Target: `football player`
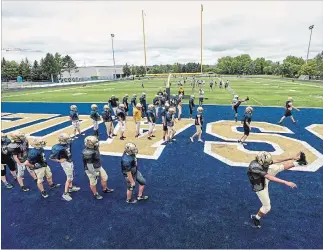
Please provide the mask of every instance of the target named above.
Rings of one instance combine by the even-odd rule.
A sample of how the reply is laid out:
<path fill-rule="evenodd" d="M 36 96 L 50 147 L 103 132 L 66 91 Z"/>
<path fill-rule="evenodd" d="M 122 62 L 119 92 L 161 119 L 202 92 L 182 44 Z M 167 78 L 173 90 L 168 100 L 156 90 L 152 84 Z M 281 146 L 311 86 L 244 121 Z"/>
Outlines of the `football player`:
<path fill-rule="evenodd" d="M 99 176 L 101 179 L 101 183 L 103 190 L 104 193 L 112 193 L 114 190 L 107 187 L 108 176 L 106 172 L 102 166 L 100 158 L 99 146 L 99 142 L 97 138 L 93 136 L 88 136 L 87 138 L 86 136 L 84 143 L 85 143 L 85 147 L 83 151 L 82 152 L 82 156 L 85 172 L 89 179 L 90 183 L 90 188 L 95 198 L 99 200 L 103 199 L 103 198 L 97 191 L 96 184 L 97 186 L 97 180 Z"/>
<path fill-rule="evenodd" d="M 131 100 L 131 104 L 133 108 L 136 106 L 137 102 L 136 101 L 137 95 L 135 94 L 133 94 L 133 96 Z"/>
<path fill-rule="evenodd" d="M 48 194 L 45 190 L 43 185 L 44 177 L 46 177 L 48 183 L 51 189 L 55 188 L 60 187 L 60 184 L 55 184 L 52 179 L 52 174 L 51 170 L 47 164 L 47 163 L 43 147 L 46 145 L 46 142 L 36 138 L 32 140 L 31 145 L 33 148 L 30 149 L 28 153 L 27 160 L 25 161 L 25 165 L 34 171 L 34 172 L 37 177 L 37 184 L 38 188 L 40 191 L 43 198 L 47 198 Z"/>
<path fill-rule="evenodd" d="M 121 170 L 126 182 L 127 187 L 126 202 L 129 204 L 133 204 L 139 201 L 147 200 L 149 196 L 144 196 L 143 193 L 145 187 L 146 181 L 144 177 L 142 175 L 138 170 L 138 165 L 136 156 L 138 152 L 138 150 L 135 144 L 133 143 L 127 143 L 125 147 L 125 150 L 123 155 L 121 159 Z M 137 199 L 133 199 L 132 196 L 136 185 L 136 181 L 139 185 L 139 189 Z"/>
<path fill-rule="evenodd" d="M 146 114 L 147 108 L 146 98 L 146 95 L 143 91 L 141 98 L 140 96 L 140 103 L 142 107 L 141 108 L 142 112 L 142 116 L 143 118 Z"/>
<path fill-rule="evenodd" d="M 153 111 L 153 107 L 154 108 L 152 104 L 151 104 L 149 105 L 148 106 L 147 117 L 149 124 L 149 126 L 148 139 L 151 140 L 151 137 L 155 137 L 155 135 L 153 135 L 153 133 L 155 126 L 156 121 L 156 117 Z"/>
<path fill-rule="evenodd" d="M 101 119 L 101 118 L 98 112 L 98 106 L 96 104 L 92 104 L 91 106 L 91 110 L 90 117 L 93 121 L 94 137 L 95 135 L 98 139 L 99 138 L 99 134 L 98 130 L 99 126 L 99 122 Z"/>
<path fill-rule="evenodd" d="M 244 130 L 244 134 L 240 140 L 238 140 L 238 143 L 244 144 L 245 141 L 249 135 L 251 128 L 250 124 L 251 122 L 253 110 L 253 108 L 249 106 L 249 107 L 246 108 L 243 121 L 242 120 Z"/>
<path fill-rule="evenodd" d="M 178 101 L 177 103 L 177 99 L 176 96 L 174 93 L 170 99 L 170 107 L 174 108 L 176 114 L 176 109 Z"/>
<path fill-rule="evenodd" d="M 238 113 L 238 109 L 241 103 L 244 102 L 248 101 L 249 99 L 249 97 L 248 97 L 244 100 L 239 100 L 239 96 L 238 95 L 234 95 L 234 97 L 232 101 L 232 108 L 235 112 L 235 120 L 237 123 Z"/>
<path fill-rule="evenodd" d="M 161 100 L 161 97 L 158 95 L 155 95 L 154 100 L 153 98 L 153 102 L 155 113 L 158 120 L 159 109 Z M 148 114 L 147 115 L 148 117 Z"/>
<path fill-rule="evenodd" d="M 104 110 L 101 115 L 106 127 L 108 138 L 113 138 L 111 137 L 116 136 L 113 132 L 114 130 L 114 126 L 113 122 L 112 113 L 109 107 L 109 105 L 104 105 Z"/>
<path fill-rule="evenodd" d="M 12 160 L 12 155 L 10 151 L 9 153 L 8 146 L 11 142 L 11 140 L 3 133 L 1 133 L 1 179 L 7 189 L 10 189 L 14 186 L 7 182 L 6 175 L 6 168 L 8 167 L 14 179 L 17 180 L 16 169 L 15 163 L 13 159 Z"/>
<path fill-rule="evenodd" d="M 181 93 L 178 97 L 177 101 L 178 115 L 178 120 L 182 119 L 181 118 L 182 110 L 182 102 L 183 96 Z"/>
<path fill-rule="evenodd" d="M 227 80 L 226 80 L 225 86 L 225 90 L 229 85 L 229 81 Z"/>
<path fill-rule="evenodd" d="M 192 114 L 195 106 L 194 101 L 194 97 L 195 99 L 194 95 L 191 95 L 190 100 L 189 98 L 189 103 L 190 117 L 188 118 L 192 119 Z"/>
<path fill-rule="evenodd" d="M 71 192 L 75 192 L 80 190 L 80 187 L 74 186 L 73 187 L 74 171 L 74 164 L 72 158 L 71 142 L 70 137 L 67 133 L 63 133 L 59 135 L 58 140 L 59 143 L 53 146 L 51 150 L 51 153 L 49 158 L 53 161 L 60 163 L 66 175 L 66 179 L 64 192 L 62 196 L 63 199 L 67 201 L 71 201 L 73 199 L 70 195 Z"/>
<path fill-rule="evenodd" d="M 214 91 L 213 90 L 214 81 L 212 79 L 210 82 L 210 91 Z"/>
<path fill-rule="evenodd" d="M 136 136 L 134 137 L 138 138 L 140 135 L 140 125 L 142 117 L 142 106 L 139 102 L 133 110 L 133 117 L 135 122 L 136 128 Z"/>
<path fill-rule="evenodd" d="M 260 219 L 268 213 L 271 209 L 271 204 L 269 196 L 268 186 L 270 181 L 273 181 L 282 184 L 284 184 L 292 188 L 296 188 L 296 184 L 292 182 L 286 181 L 275 177 L 278 173 L 291 168 L 301 166 L 307 165 L 306 157 L 303 152 L 298 153 L 295 157 L 289 157 L 291 158 L 273 160 L 271 154 L 267 152 L 259 152 L 256 157 L 250 164 L 248 169 L 248 173 L 249 180 L 252 186 L 252 189 L 257 195 L 262 204 L 262 206 L 256 215 L 251 215 L 251 218 L 256 228 L 261 228 Z"/>
<path fill-rule="evenodd" d="M 107 101 L 110 103 L 111 107 L 114 112 L 114 113 L 116 117 L 116 110 L 118 106 L 118 100 L 119 102 L 118 98 L 115 97 L 115 95 L 112 95 L 110 99 Z"/>
<path fill-rule="evenodd" d="M 121 133 L 120 140 L 124 140 L 126 137 L 125 138 L 124 134 L 126 130 L 126 115 L 125 111 L 124 106 L 123 104 L 120 104 L 117 110 L 116 109 L 118 122 L 120 129 L 121 127 Z"/>
<path fill-rule="evenodd" d="M 128 102 L 128 94 L 125 94 L 124 98 L 123 96 L 123 103 L 125 107 L 125 111 L 127 116 L 128 116 L 129 107 Z"/>
<path fill-rule="evenodd" d="M 171 106 L 166 114 L 166 121 L 168 134 L 167 135 L 167 142 L 176 141 L 176 139 L 174 139 L 174 137 L 176 133 L 176 131 L 174 127 L 175 119 L 175 108 L 172 107 Z"/>
<path fill-rule="evenodd" d="M 196 133 L 191 137 L 190 138 L 191 141 L 194 142 L 194 137 L 197 136 L 198 136 L 198 140 L 199 142 L 203 142 L 203 140 L 201 138 L 202 133 L 203 119 L 203 108 L 198 106 L 197 111 L 198 112 L 195 118 Z"/>
<path fill-rule="evenodd" d="M 163 95 L 163 92 L 161 88 L 160 88 L 158 92 L 157 93 L 158 97 L 160 95 Z"/>
<path fill-rule="evenodd" d="M 293 101 L 292 97 L 288 97 L 288 101 L 287 99 L 286 103 L 284 107 L 285 109 L 285 113 L 284 115 L 280 120 L 278 123 L 278 124 L 282 124 L 284 119 L 287 117 L 290 117 L 293 123 L 295 124 L 296 122 L 293 117 L 292 112 L 293 108 L 294 109 L 298 111 L 300 111 L 299 109 L 293 106 Z"/>
<path fill-rule="evenodd" d="M 17 180 L 20 186 L 22 191 L 26 192 L 29 191 L 29 188 L 24 186 L 23 180 L 24 178 L 24 171 L 26 168 L 25 164 L 24 164 L 27 159 L 28 154 L 29 146 L 28 140 L 26 139 L 25 134 L 20 131 L 15 131 L 10 135 L 11 139 L 11 143 L 8 146 L 8 152 L 12 154 L 12 157 L 16 164 L 17 168 Z M 27 169 L 30 174 L 34 180 L 36 182 L 37 182 L 37 178 L 33 170 L 31 170 L 28 166 Z"/>
<path fill-rule="evenodd" d="M 164 107 L 163 108 L 161 113 L 163 128 L 163 139 L 165 142 L 166 138 L 167 133 L 168 135 L 167 124 L 166 119 L 166 115 L 168 112 L 170 106 L 168 102 L 166 102 Z"/>
<path fill-rule="evenodd" d="M 203 104 L 204 96 L 204 92 L 202 88 L 200 88 L 199 91 L 199 106 L 202 106 Z"/>
<path fill-rule="evenodd" d="M 76 131 L 78 131 L 79 135 L 85 135 L 83 134 L 82 134 L 80 128 L 79 117 L 77 109 L 77 106 L 75 105 L 71 105 L 70 108 L 71 112 L 70 110 L 70 120 L 72 121 L 72 125 L 74 130 L 74 137 L 77 138 L 79 138 L 76 135 Z"/>

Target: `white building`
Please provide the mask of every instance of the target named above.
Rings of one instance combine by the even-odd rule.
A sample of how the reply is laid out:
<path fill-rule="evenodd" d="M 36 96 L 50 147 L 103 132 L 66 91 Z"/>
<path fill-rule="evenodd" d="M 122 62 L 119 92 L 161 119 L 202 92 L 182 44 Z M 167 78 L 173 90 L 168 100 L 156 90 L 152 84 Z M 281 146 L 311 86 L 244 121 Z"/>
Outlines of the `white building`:
<path fill-rule="evenodd" d="M 123 70 L 123 66 L 118 65 L 118 67 L 116 64 L 116 67 L 112 66 L 96 66 L 82 67 L 78 67 L 76 71 L 71 72 L 71 75 L 66 71 L 63 72 L 61 77 L 60 82 L 81 81 L 94 80 L 112 80 L 112 79 L 124 77 Z"/>

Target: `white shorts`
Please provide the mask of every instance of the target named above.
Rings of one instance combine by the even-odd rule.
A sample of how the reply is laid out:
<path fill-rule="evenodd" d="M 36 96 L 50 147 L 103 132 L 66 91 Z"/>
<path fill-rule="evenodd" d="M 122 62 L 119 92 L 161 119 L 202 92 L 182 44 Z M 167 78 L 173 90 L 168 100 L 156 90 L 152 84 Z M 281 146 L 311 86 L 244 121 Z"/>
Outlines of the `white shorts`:
<path fill-rule="evenodd" d="M 261 202 L 263 206 L 270 206 L 270 199 L 269 195 L 268 186 L 270 181 L 267 179 L 265 179 L 265 187 L 263 190 L 256 192 L 257 195 Z M 284 165 L 282 164 L 272 164 L 274 165 L 270 165 L 268 170 L 268 174 L 273 175 L 271 176 L 276 176 L 279 172 L 284 171 Z"/>
<path fill-rule="evenodd" d="M 74 166 L 73 162 L 72 162 L 64 161 L 66 162 L 62 162 L 61 165 L 68 179 L 73 180 Z"/>
<path fill-rule="evenodd" d="M 74 129 L 79 129 L 80 128 L 80 124 L 78 120 L 74 121 L 72 121 L 72 125 Z"/>
<path fill-rule="evenodd" d="M 117 116 L 116 109 L 117 111 L 117 107 L 114 107 L 112 108 L 115 115 L 116 116 Z"/>
<path fill-rule="evenodd" d="M 149 131 L 152 132 L 155 126 L 155 123 L 150 123 L 149 121 Z"/>
<path fill-rule="evenodd" d="M 140 121 L 136 121 L 136 131 L 139 131 L 140 127 L 140 123 L 142 123 Z"/>
<path fill-rule="evenodd" d="M 126 128 L 126 121 L 121 122 L 120 120 L 119 122 L 118 122 L 122 132 L 125 132 Z M 123 122 L 123 126 L 122 124 Z"/>
<path fill-rule="evenodd" d="M 99 124 L 99 122 L 98 121 L 94 121 L 93 119 L 93 126 L 94 130 L 98 130 Z"/>

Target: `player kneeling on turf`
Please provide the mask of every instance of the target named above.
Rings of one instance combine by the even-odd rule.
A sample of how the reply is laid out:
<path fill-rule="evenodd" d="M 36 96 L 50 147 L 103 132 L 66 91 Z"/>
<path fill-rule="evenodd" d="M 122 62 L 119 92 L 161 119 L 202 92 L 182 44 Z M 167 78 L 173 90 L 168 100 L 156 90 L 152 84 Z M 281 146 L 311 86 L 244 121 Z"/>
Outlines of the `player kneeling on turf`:
<path fill-rule="evenodd" d="M 138 171 L 137 160 L 136 156 L 138 152 L 138 150 L 135 144 L 133 143 L 127 143 L 125 147 L 125 150 L 123 155 L 121 159 L 121 167 L 122 173 L 125 179 L 127 187 L 127 198 L 126 202 L 129 203 L 136 203 L 138 199 L 138 201 L 147 200 L 149 196 L 143 196 L 143 192 L 145 187 L 146 181 L 140 172 Z M 139 190 L 137 198 L 137 200 L 132 199 L 133 190 L 134 190 L 136 183 L 137 181 L 139 185 Z"/>
<path fill-rule="evenodd" d="M 244 130 L 244 134 L 240 140 L 238 140 L 238 143 L 242 143 L 243 144 L 248 136 L 249 136 L 251 128 L 250 124 L 251 122 L 253 110 L 253 108 L 249 106 L 250 107 L 247 107 L 245 112 L 243 122 L 242 120 Z"/>
<path fill-rule="evenodd" d="M 62 196 L 63 199 L 67 201 L 71 201 L 73 199 L 70 195 L 71 192 L 75 192 L 80 190 L 80 187 L 73 186 L 72 181 L 73 183 L 74 173 L 74 166 L 72 158 L 71 141 L 70 137 L 67 133 L 63 133 L 59 135 L 58 139 L 59 143 L 53 146 L 51 152 L 50 159 L 56 162 L 60 163 L 66 175 L 66 179 L 64 192 Z"/>
<path fill-rule="evenodd" d="M 198 106 L 197 111 L 198 112 L 195 119 L 196 132 L 191 138 L 190 136 L 190 140 L 193 142 L 194 141 L 194 137 L 197 136 L 198 136 L 198 140 L 199 142 L 203 142 L 202 138 L 201 140 L 202 131 L 203 119 L 203 114 L 202 116 L 203 108 Z"/>
<path fill-rule="evenodd" d="M 148 106 L 147 117 L 149 124 L 149 126 L 148 139 L 151 140 L 151 137 L 155 137 L 155 135 L 153 135 L 153 133 L 155 126 L 156 121 L 156 117 L 153 111 L 154 106 L 151 104 L 149 105 Z"/>
<path fill-rule="evenodd" d="M 52 177 L 52 173 L 47 163 L 43 147 L 46 145 L 46 142 L 42 141 L 38 139 L 34 139 L 31 144 L 33 148 L 29 150 L 26 162 L 25 163 L 26 166 L 33 170 L 37 177 L 37 185 L 43 197 L 47 199 L 48 195 L 43 186 L 43 180 L 45 176 L 50 187 L 52 189 L 60 186 L 60 184 L 57 184 L 53 183 Z"/>
<path fill-rule="evenodd" d="M 306 157 L 303 152 L 298 153 L 295 157 L 293 157 L 277 160 L 272 160 L 271 154 L 267 152 L 260 152 L 256 157 L 250 164 L 248 170 L 248 175 L 250 182 L 252 186 L 252 190 L 256 193 L 262 204 L 262 206 L 256 215 L 251 215 L 251 220 L 252 218 L 254 224 L 257 228 L 261 228 L 260 221 L 261 217 L 265 216 L 271 209 L 271 205 L 268 188 L 269 181 L 273 181 L 279 183 L 284 184 L 292 188 L 296 187 L 296 183 L 286 181 L 275 177 L 279 172 L 298 166 L 307 165 Z"/>
<path fill-rule="evenodd" d="M 114 191 L 113 189 L 109 189 L 107 186 L 108 175 L 104 169 L 101 164 L 99 148 L 99 143 L 98 139 L 94 136 L 89 136 L 85 138 L 85 147 L 83 151 L 82 152 L 82 157 L 85 171 L 89 179 L 90 183 L 90 188 L 95 198 L 99 200 L 104 198 L 97 192 L 96 184 L 97 186 L 97 181 L 98 177 L 101 177 L 101 183 L 103 190 L 104 193 L 110 193 Z"/>

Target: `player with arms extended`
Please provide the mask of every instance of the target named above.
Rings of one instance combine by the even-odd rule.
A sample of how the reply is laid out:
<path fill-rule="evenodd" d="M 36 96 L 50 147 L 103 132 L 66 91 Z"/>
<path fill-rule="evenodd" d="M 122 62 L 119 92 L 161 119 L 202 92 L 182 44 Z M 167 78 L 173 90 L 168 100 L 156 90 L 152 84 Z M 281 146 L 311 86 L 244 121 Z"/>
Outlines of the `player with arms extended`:
<path fill-rule="evenodd" d="M 249 180 L 252 186 L 252 190 L 256 193 L 262 204 L 262 206 L 256 215 L 250 215 L 256 228 L 261 228 L 260 219 L 268 213 L 271 209 L 271 202 L 270 202 L 268 186 L 270 181 L 273 181 L 279 183 L 284 184 L 292 188 L 296 187 L 296 183 L 286 181 L 275 177 L 278 173 L 291 168 L 300 166 L 307 165 L 305 153 L 301 152 L 293 157 L 283 159 L 273 160 L 271 154 L 267 152 L 259 152 L 256 157 L 250 164 L 248 169 L 248 173 Z"/>
<path fill-rule="evenodd" d="M 234 97 L 232 101 L 232 108 L 235 112 L 235 120 L 237 123 L 238 113 L 238 109 L 241 103 L 244 102 L 248 101 L 249 99 L 249 97 L 248 97 L 244 100 L 239 100 L 239 96 L 238 95 L 234 95 Z"/>
<path fill-rule="evenodd" d="M 278 123 L 278 124 L 282 124 L 284 120 L 286 117 L 290 117 L 293 123 L 295 124 L 296 122 L 293 117 L 292 112 L 293 108 L 294 109 L 298 111 L 300 111 L 299 109 L 293 106 L 293 101 L 292 97 L 288 97 L 288 101 L 287 99 L 286 103 L 284 107 L 285 109 L 285 113 L 284 115 L 280 120 Z"/>

